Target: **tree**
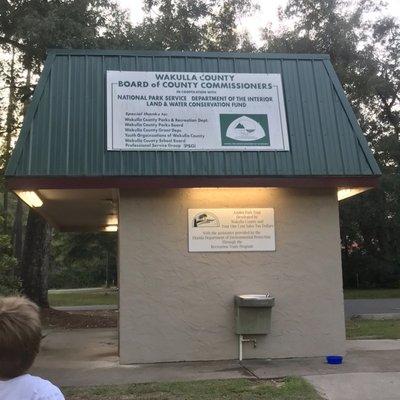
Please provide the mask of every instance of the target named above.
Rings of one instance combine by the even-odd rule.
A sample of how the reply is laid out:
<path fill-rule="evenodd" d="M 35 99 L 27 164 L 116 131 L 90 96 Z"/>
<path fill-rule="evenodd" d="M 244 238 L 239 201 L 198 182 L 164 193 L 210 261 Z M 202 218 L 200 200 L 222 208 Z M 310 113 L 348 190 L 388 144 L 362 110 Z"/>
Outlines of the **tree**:
<path fill-rule="evenodd" d="M 13 88 L 13 103 L 3 100 L 2 105 L 12 106 L 16 122 L 15 127 L 19 124 L 19 113 L 23 114 L 34 88 L 35 80 L 41 71 L 47 48 L 119 48 L 173 50 L 248 50 L 254 48 L 247 35 L 239 32 L 237 28 L 237 18 L 252 11 L 252 0 L 145 0 L 145 19 L 135 27 L 130 24 L 127 14 L 112 0 L 0 0 L 0 48 L 5 52 L 14 47 L 16 65 L 24 67 L 26 72 L 25 82 L 20 82 Z M 21 255 L 23 213 L 21 209 L 21 203 L 17 202 L 12 207 L 15 211 L 14 223 L 6 226 L 13 226 L 11 236 L 15 256 L 21 259 L 20 268 L 23 292 L 43 306 L 47 305 L 46 293 L 49 258 L 48 254 L 50 235 L 48 226 L 35 211 L 29 210 L 26 228 L 25 241 Z M 92 236 L 82 235 L 77 242 L 86 244 L 91 253 L 84 256 L 85 245 L 78 247 L 76 241 L 77 236 L 57 233 L 53 252 L 56 265 L 72 263 L 77 272 L 87 270 L 93 265 L 102 261 L 98 256 L 100 247 L 105 246 L 104 241 L 116 245 L 108 236 L 96 235 Z M 79 255 L 82 260 L 72 260 L 71 254 Z M 114 256 L 110 250 L 111 265 Z M 79 253 L 67 249 L 80 249 Z"/>
<path fill-rule="evenodd" d="M 112 283 L 116 284 L 117 278 L 117 263 L 116 259 L 117 237 L 115 233 L 108 232 L 98 233 L 64 233 L 56 232 L 52 242 L 52 257 L 54 261 L 50 270 L 50 280 L 52 287 L 86 287 L 101 286 Z"/>
<path fill-rule="evenodd" d="M 285 27 L 277 34 L 266 29 L 264 33 L 265 44 L 264 49 L 270 51 L 320 53 L 328 53 L 354 109 L 383 173 L 380 189 L 343 201 L 340 206 L 342 247 L 344 280 L 345 286 L 364 285 L 392 286 L 400 283 L 400 180 L 399 176 L 400 160 L 400 101 L 399 97 L 400 81 L 399 53 L 400 47 L 400 24 L 396 19 L 381 16 L 375 22 L 369 19 L 372 11 L 376 13 L 381 10 L 380 5 L 370 0 L 361 0 L 350 2 L 342 0 L 291 0 L 281 14 L 282 22 Z"/>
<path fill-rule="evenodd" d="M 23 245 L 23 221 L 24 211 L 23 204 L 19 196 L 16 200 L 16 203 L 14 216 L 14 220 L 11 233 L 11 239 L 13 250 L 13 255 L 17 260 L 20 266 L 21 264 Z M 19 92 L 19 97 L 23 104 L 21 111 L 21 115 L 22 117 L 26 114 L 29 103 L 29 100 L 31 92 L 31 70 L 27 68 L 26 73 L 25 85 L 20 87 Z"/>
<path fill-rule="evenodd" d="M 2 160 L 2 167 L 5 168 L 10 155 L 12 138 L 15 133 L 17 126 L 17 120 L 16 116 L 17 108 L 17 100 L 16 96 L 17 88 L 17 79 L 16 56 L 14 46 L 11 49 L 11 57 L 9 63 L 9 69 L 5 76 L 5 82 L 8 87 L 8 102 L 6 115 L 5 128 L 4 143 L 1 156 Z"/>
<path fill-rule="evenodd" d="M 255 9 L 251 0 L 225 0 L 221 1 L 211 0 L 144 0 L 145 20 L 131 31 L 131 35 L 137 48 L 144 49 L 200 51 L 229 51 L 254 48 L 246 33 L 242 34 L 237 30 L 237 21 L 240 16 L 250 13 Z"/>
<path fill-rule="evenodd" d="M 3 4 L 0 8 L 0 43 L 14 46 L 21 52 L 25 68 L 29 68 L 34 72 L 39 72 L 46 55 L 47 48 L 90 48 L 95 47 L 100 43 L 106 44 L 100 39 L 111 36 L 110 32 L 118 26 L 130 26 L 126 14 L 120 11 L 116 2 L 112 0 L 49 0 L 45 1 L 37 0 L 0 0 Z"/>
<path fill-rule="evenodd" d="M 240 34 L 237 29 L 237 21 L 240 16 L 249 15 L 259 8 L 250 0 L 231 0 L 229 1 L 223 1 L 218 10 L 211 15 L 207 28 L 206 48 L 210 51 L 236 51 L 240 50 L 249 51 L 253 51 L 256 49 L 249 37 L 247 32 Z"/>
<path fill-rule="evenodd" d="M 20 282 L 16 273 L 17 260 L 13 257 L 12 253 L 12 249 L 9 236 L 6 231 L 3 230 L 4 225 L 2 217 L 0 215 L 0 223 L 2 228 L 0 230 L 0 295 L 7 295 L 14 294 L 18 292 L 20 288 Z"/>
<path fill-rule="evenodd" d="M 107 35 L 111 37 L 109 28 L 114 29 L 119 24 L 130 26 L 124 13 L 120 12 L 114 1 L 102 0 L 50 0 L 46 1 L 36 0 L 2 0 L 0 11 L 0 43 L 5 51 L 10 48 L 18 49 L 19 60 L 28 72 L 25 86 L 18 91 L 15 84 L 15 78 L 10 80 L 10 96 L 8 100 L 7 126 L 11 127 L 15 122 L 13 118 L 18 110 L 24 109 L 32 91 L 30 86 L 31 72 L 35 74 L 40 72 L 47 48 L 60 47 L 96 47 L 97 42 L 104 45 L 107 41 Z M 50 241 L 51 237 L 49 225 L 34 211 L 29 209 L 22 259 L 20 265 L 23 293 L 42 306 L 48 306 L 47 295 L 47 282 Z M 21 208 L 17 202 L 14 230 L 12 237 L 16 255 L 21 253 L 22 217 Z M 8 128 L 2 144 L 5 148 L 3 166 L 7 164 L 11 145 L 11 136 L 14 129 Z M 11 58 L 11 71 L 15 71 L 15 57 L 14 52 Z M 5 204 L 7 210 L 7 200 Z"/>
<path fill-rule="evenodd" d="M 19 127 L 18 104 L 17 91 L 18 93 L 18 85 L 20 77 L 20 68 L 17 62 L 17 55 L 14 47 L 11 47 L 10 61 L 5 63 L 8 68 L 3 71 L 4 81 L 6 84 L 6 88 L 8 91 L 8 102 L 7 102 L 4 134 L 1 135 L 2 142 L 1 142 L 0 165 L 0 170 L 4 171 L 7 167 L 8 161 L 11 155 L 12 141 L 16 138 Z M 3 196 L 3 211 L 4 227 L 7 228 L 9 216 L 9 202 L 8 191 L 4 189 Z"/>
<path fill-rule="evenodd" d="M 48 272 L 50 251 L 51 234 L 51 230 L 45 220 L 34 210 L 30 208 L 28 216 L 25 239 L 21 264 L 21 271 L 22 289 L 24 294 L 41 307 L 48 307 Z"/>

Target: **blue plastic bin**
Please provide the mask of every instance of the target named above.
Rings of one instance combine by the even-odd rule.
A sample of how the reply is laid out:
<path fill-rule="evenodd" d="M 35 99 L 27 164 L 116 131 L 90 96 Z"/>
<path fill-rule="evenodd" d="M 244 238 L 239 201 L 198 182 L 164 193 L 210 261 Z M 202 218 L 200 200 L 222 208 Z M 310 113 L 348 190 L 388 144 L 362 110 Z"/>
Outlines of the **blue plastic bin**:
<path fill-rule="evenodd" d="M 343 357 L 338 355 L 328 355 L 330 356 L 326 356 L 326 360 L 328 364 L 342 364 L 343 360 Z"/>

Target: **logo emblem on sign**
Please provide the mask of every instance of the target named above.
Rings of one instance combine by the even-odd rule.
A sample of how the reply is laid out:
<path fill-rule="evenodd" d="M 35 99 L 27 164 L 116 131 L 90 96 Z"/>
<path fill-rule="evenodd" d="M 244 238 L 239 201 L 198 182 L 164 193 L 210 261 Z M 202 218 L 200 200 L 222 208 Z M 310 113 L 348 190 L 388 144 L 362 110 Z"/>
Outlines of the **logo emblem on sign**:
<path fill-rule="evenodd" d="M 268 125 L 268 116 L 265 114 L 220 114 L 220 118 L 221 140 L 222 146 L 270 146 L 270 141 Z"/>
<path fill-rule="evenodd" d="M 204 226 L 211 227 L 217 227 L 220 225 L 219 220 L 216 215 L 210 212 L 203 212 L 196 214 L 193 220 L 193 227 L 200 227 Z"/>
<path fill-rule="evenodd" d="M 235 140 L 242 141 L 252 141 L 260 139 L 266 136 L 266 134 L 262 126 L 258 122 L 253 119 L 246 116 L 242 116 L 232 121 L 228 128 L 226 134 L 227 137 Z"/>

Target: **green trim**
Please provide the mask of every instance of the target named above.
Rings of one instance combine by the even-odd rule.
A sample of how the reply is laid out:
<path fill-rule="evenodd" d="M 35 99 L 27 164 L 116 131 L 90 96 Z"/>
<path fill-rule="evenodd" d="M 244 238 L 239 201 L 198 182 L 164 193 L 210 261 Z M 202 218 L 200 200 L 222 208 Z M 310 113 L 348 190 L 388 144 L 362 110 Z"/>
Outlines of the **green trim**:
<path fill-rule="evenodd" d="M 381 175 L 380 169 L 373 155 L 366 139 L 360 127 L 350 104 L 346 96 L 343 88 L 335 72 L 331 63 L 324 60 L 323 62 L 336 93 L 338 95 L 347 117 L 353 129 L 353 131 L 357 139 L 358 143 L 362 150 L 365 158 L 373 173 L 374 174 Z"/>
<path fill-rule="evenodd" d="M 177 57 L 193 57 L 202 58 L 207 57 L 214 58 L 221 57 L 232 58 L 281 59 L 327 60 L 331 58 L 326 54 L 304 54 L 264 53 L 218 52 L 207 52 L 177 51 L 162 51 L 142 50 L 138 51 L 132 50 L 115 50 L 93 49 L 48 49 L 46 53 L 53 55 L 78 55 L 121 56 L 125 55 L 130 56 L 143 56 L 152 57 L 156 56 Z"/>
<path fill-rule="evenodd" d="M 31 126 L 38 107 L 38 105 L 43 94 L 48 79 L 50 75 L 51 68 L 57 55 L 50 53 L 45 62 L 44 67 L 34 92 L 32 100 L 28 107 L 26 115 L 24 118 L 22 128 L 15 147 L 13 151 L 6 170 L 5 172 L 5 176 L 10 175 L 15 175 L 25 142 L 30 134 Z"/>

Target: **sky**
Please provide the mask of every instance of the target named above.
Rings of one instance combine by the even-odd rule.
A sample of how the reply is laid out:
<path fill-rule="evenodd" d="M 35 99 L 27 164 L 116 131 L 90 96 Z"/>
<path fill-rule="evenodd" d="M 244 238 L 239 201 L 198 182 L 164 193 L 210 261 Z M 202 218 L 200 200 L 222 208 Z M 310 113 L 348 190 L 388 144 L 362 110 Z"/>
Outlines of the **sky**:
<path fill-rule="evenodd" d="M 279 24 L 277 15 L 279 7 L 284 7 L 288 0 L 259 0 L 254 2 L 260 5 L 260 11 L 256 13 L 256 15 L 246 17 L 242 17 L 239 23 L 241 29 L 247 29 L 253 41 L 257 44 L 261 44 L 261 29 L 269 24 L 275 29 L 277 28 Z M 132 22 L 135 23 L 139 22 L 143 16 L 142 5 L 142 0 L 117 0 L 123 8 L 128 9 L 130 13 Z M 400 0 L 385 0 L 388 5 L 387 10 L 389 15 L 396 16 L 400 19 Z"/>

